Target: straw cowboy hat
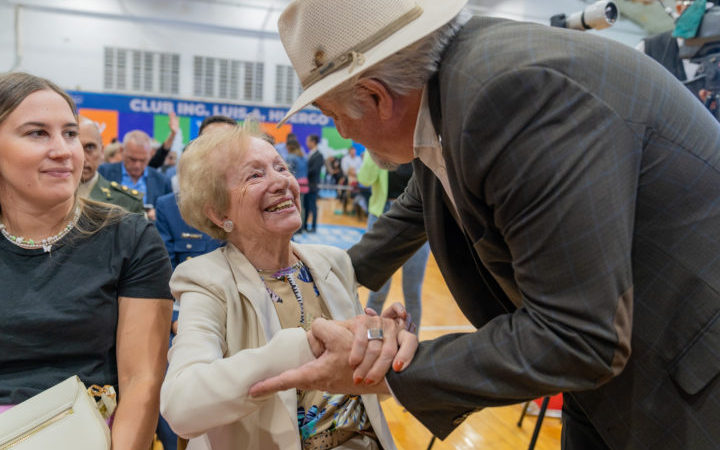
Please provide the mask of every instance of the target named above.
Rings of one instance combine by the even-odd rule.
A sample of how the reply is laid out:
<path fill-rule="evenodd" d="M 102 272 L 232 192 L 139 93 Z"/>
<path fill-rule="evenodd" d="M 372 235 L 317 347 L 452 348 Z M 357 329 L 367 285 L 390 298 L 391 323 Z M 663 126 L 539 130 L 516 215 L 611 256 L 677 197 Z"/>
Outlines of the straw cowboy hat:
<path fill-rule="evenodd" d="M 428 35 L 447 23 L 461 11 L 468 0 L 294 0 L 281 14 L 278 24 L 280 38 L 304 89 L 281 123 L 301 109 L 352 77 Z"/>

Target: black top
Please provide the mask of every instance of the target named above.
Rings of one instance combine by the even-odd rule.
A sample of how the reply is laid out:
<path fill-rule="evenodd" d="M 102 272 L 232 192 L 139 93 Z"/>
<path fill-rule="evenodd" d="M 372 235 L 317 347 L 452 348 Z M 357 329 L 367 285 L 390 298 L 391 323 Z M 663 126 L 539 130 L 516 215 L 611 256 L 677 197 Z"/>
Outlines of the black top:
<path fill-rule="evenodd" d="M 413 173 L 412 163 L 406 163 L 398 166 L 396 170 L 388 172 L 388 199 L 393 200 L 399 197 L 404 191 Z"/>
<path fill-rule="evenodd" d="M 115 348 L 118 314 L 118 297 L 172 299 L 168 285 L 172 269 L 163 243 L 155 228 L 142 215 L 130 214 L 87 238 L 74 229 L 46 254 L 42 249 L 32 250 L 22 249 L 0 235 L 0 277 L 2 284 L 0 291 L 0 404 L 17 404 L 72 375 L 78 375 L 85 384 L 113 384 L 117 390 L 118 377 Z"/>

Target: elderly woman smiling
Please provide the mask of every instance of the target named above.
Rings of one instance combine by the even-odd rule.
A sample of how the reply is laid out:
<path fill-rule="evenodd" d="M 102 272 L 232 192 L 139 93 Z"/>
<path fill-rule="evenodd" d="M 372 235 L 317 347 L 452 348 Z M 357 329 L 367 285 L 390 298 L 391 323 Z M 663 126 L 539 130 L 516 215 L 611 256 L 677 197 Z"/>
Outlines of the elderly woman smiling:
<path fill-rule="evenodd" d="M 252 384 L 312 360 L 324 351 L 320 342 L 312 337 L 311 323 L 318 318 L 348 319 L 362 313 L 350 260 L 343 250 L 325 246 L 295 245 L 290 238 L 301 225 L 298 183 L 274 148 L 242 128 L 234 127 L 202 135 L 185 150 L 179 165 L 180 211 L 190 225 L 228 242 L 227 246 L 180 264 L 171 279 L 171 289 L 181 305 L 178 334 L 169 353 L 170 364 L 161 395 L 161 412 L 180 436 L 192 437 L 189 448 L 256 449 L 395 448 L 376 395 L 344 395 L 291 389 L 255 399 L 247 395 Z M 371 392 L 361 384 L 359 392 Z"/>

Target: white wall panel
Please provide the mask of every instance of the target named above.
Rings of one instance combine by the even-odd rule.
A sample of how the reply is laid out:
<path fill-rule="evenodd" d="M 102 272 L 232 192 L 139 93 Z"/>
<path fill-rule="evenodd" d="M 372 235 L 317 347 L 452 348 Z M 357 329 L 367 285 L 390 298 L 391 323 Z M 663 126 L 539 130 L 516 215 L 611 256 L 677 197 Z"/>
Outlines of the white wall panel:
<path fill-rule="evenodd" d="M 67 88 L 88 91 L 103 92 L 103 49 L 107 46 L 180 54 L 180 98 L 193 98 L 193 55 L 264 62 L 264 105 L 274 104 L 275 68 L 277 64 L 288 65 L 289 61 L 276 35 L 277 17 L 288 0 L 191 0 L 0 0 L 0 70 L 10 70 L 15 62 L 14 8 L 21 4 L 20 37 L 22 57 L 19 69 L 47 77 Z M 477 13 L 548 24 L 550 15 L 578 11 L 588 5 L 578 0 L 556 0 L 550 1 L 524 0 L 471 0 L 471 10 Z M 644 35 L 643 30 L 628 21 L 622 21 L 610 29 L 596 33 L 634 46 Z"/>

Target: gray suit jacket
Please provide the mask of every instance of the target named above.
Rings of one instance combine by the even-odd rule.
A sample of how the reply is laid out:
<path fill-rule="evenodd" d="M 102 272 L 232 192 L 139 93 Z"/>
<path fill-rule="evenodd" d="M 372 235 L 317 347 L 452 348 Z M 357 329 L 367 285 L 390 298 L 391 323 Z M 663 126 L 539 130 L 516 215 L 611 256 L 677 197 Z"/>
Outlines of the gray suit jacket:
<path fill-rule="evenodd" d="M 442 138 L 443 154 L 459 216 L 454 218 L 440 182 L 422 162 L 414 161 L 415 175 L 405 193 L 350 252 L 359 282 L 375 290 L 427 239 L 457 304 L 478 330 L 470 334 L 453 334 L 422 343 L 411 366 L 402 374 L 389 373 L 388 380 L 399 401 L 437 435 L 443 438 L 474 409 L 512 403 L 562 391 L 571 392 L 611 448 L 720 448 L 720 127 L 702 105 L 660 65 L 634 50 L 593 35 L 497 19 L 474 18 L 463 29 L 444 54 L 437 77 L 427 85 L 435 127 Z"/>

